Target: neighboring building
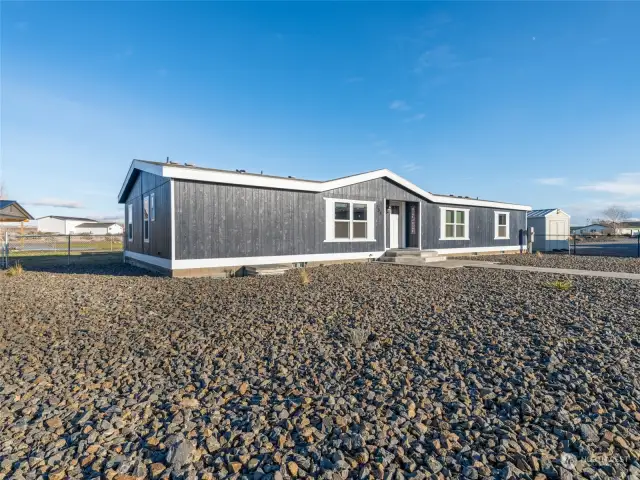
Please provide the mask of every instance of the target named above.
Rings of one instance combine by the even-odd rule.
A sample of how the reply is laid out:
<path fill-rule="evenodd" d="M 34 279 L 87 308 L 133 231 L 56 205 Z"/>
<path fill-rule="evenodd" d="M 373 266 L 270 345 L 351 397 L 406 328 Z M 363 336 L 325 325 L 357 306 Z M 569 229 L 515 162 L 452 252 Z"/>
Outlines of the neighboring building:
<path fill-rule="evenodd" d="M 436 251 L 439 255 L 479 252 L 506 252 L 521 251 L 520 232 L 526 229 L 528 206 L 429 193 L 390 171 L 384 169 L 324 182 L 134 160 L 129 169 L 118 197 L 119 203 L 125 204 L 125 256 L 127 260 L 175 274 L 182 270 L 207 269 L 281 263 L 296 263 L 379 258 L 389 249 L 408 248 Z"/>
<path fill-rule="evenodd" d="M 623 223 L 619 229 L 618 229 L 621 235 L 627 235 L 636 236 L 640 235 L 640 221 L 628 221 Z"/>
<path fill-rule="evenodd" d="M 105 235 L 122 235 L 124 230 L 122 226 L 116 223 L 108 222 L 88 222 L 77 225 L 74 230 L 74 234 L 82 234 Z"/>
<path fill-rule="evenodd" d="M 0 222 L 25 222 L 34 219 L 17 201 L 13 200 L 0 200 Z"/>
<path fill-rule="evenodd" d="M 570 216 L 565 212 L 560 209 L 548 209 L 534 210 L 527 212 L 527 227 L 534 227 L 534 232 L 533 251 L 544 251 L 565 250 L 569 249 Z"/>
<path fill-rule="evenodd" d="M 579 227 L 575 227 L 571 229 L 571 232 L 577 235 L 587 235 L 591 234 L 600 235 L 613 234 L 613 228 L 604 225 L 598 224 L 592 224 L 587 226 Z"/>
<path fill-rule="evenodd" d="M 39 232 L 65 234 L 72 234 L 76 233 L 75 230 L 78 225 L 89 222 L 96 223 L 96 221 L 91 219 L 78 217 L 54 216 L 45 216 L 37 219 Z"/>

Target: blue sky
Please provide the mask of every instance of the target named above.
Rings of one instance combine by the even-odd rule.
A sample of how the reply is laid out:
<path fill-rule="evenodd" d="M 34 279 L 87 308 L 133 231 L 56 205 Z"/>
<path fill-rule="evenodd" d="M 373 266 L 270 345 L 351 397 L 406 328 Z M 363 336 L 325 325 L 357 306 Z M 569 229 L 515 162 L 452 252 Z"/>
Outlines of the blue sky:
<path fill-rule="evenodd" d="M 202 166 L 322 179 L 387 167 L 427 190 L 528 204 L 536 208 L 560 207 L 572 214 L 574 225 L 616 203 L 640 218 L 640 28 L 640 2 L 365 3 L 61 2 L 1 2 L 1 129 L 2 180 L 8 197 L 22 201 L 35 216 L 50 214 L 115 218 L 123 216 L 115 198 L 132 158 L 189 162 Z"/>

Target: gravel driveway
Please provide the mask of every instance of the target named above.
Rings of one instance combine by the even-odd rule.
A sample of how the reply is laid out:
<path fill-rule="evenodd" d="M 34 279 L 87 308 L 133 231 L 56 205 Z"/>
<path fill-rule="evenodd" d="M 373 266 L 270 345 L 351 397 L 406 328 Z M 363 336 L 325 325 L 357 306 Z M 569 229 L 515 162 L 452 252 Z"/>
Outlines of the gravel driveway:
<path fill-rule="evenodd" d="M 640 273 L 640 258 L 623 258 L 604 256 L 578 256 L 562 254 L 543 254 L 539 256 L 534 254 L 512 254 L 510 255 L 486 255 L 462 258 L 477 260 L 496 261 L 503 264 L 572 269 L 635 273 Z"/>
<path fill-rule="evenodd" d="M 298 270 L 279 277 L 229 279 L 174 279 L 146 276 L 109 276 L 110 269 L 77 275 L 28 272 L 13 279 L 0 274 L 4 318 L 0 325 L 0 477 L 13 478 L 239 478 L 260 479 L 300 477 L 380 479 L 429 478 L 629 478 L 640 471 L 640 282 L 575 276 L 568 292 L 549 286 L 555 275 L 473 269 L 450 270 L 363 264 L 309 268 L 310 283 L 305 284 Z"/>

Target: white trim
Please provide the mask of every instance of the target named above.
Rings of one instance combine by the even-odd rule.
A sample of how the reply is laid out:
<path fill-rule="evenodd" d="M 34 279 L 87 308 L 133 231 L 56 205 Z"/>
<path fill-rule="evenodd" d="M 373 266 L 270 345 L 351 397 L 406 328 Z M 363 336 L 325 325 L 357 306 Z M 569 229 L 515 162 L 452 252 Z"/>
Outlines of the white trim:
<path fill-rule="evenodd" d="M 367 242 L 375 242 L 375 207 L 376 201 L 359 200 L 349 199 L 342 199 L 325 197 L 325 243 L 344 243 Z M 343 222 L 349 223 L 349 234 L 350 238 L 335 238 L 335 222 L 341 220 L 335 220 L 335 203 L 346 203 L 350 205 L 349 209 L 350 219 Z M 355 221 L 353 219 L 353 204 L 359 204 L 366 205 L 367 213 L 367 238 L 353 238 L 353 225 Z"/>
<path fill-rule="evenodd" d="M 446 206 L 444 207 L 440 207 L 440 235 L 439 240 L 444 241 L 469 241 L 470 217 L 470 209 L 465 209 L 453 207 Z M 465 237 L 446 237 L 446 211 L 455 211 L 453 212 L 461 211 L 465 212 Z M 454 214 L 454 223 L 455 221 L 455 212 Z M 454 235 L 455 233 L 455 225 L 454 227 Z"/>
<path fill-rule="evenodd" d="M 127 223 L 126 227 L 127 237 L 127 242 L 129 243 L 133 242 L 134 237 L 133 234 L 133 226 L 134 228 L 133 219 L 133 204 L 130 200 L 127 204 Z"/>
<path fill-rule="evenodd" d="M 167 269 L 171 270 L 172 261 L 168 259 L 158 257 L 146 254 L 143 254 L 126 250 L 124 252 L 125 257 L 128 257 L 157 266 Z"/>
<path fill-rule="evenodd" d="M 143 239 L 144 243 L 149 243 L 150 239 L 151 222 L 150 219 L 151 215 L 150 204 L 151 204 L 150 199 L 150 195 L 143 195 L 143 200 L 142 211 L 143 215 L 142 222 L 142 227 Z M 149 210 L 148 213 L 148 218 L 145 220 L 144 216 L 145 214 L 145 199 Z M 146 225 L 147 229 L 145 233 L 145 222 L 146 220 Z M 145 235 L 146 232 L 146 237 Z"/>
<path fill-rule="evenodd" d="M 506 240 L 510 239 L 510 212 L 502 211 L 494 211 L 494 240 Z M 501 214 L 506 215 L 506 236 L 503 237 L 499 236 L 499 226 L 498 219 Z"/>
<path fill-rule="evenodd" d="M 151 222 L 155 222 L 155 192 L 151 192 L 149 195 L 150 200 L 150 207 L 149 205 L 150 211 L 150 220 Z"/>
<path fill-rule="evenodd" d="M 419 243 L 418 247 L 421 251 L 422 247 L 421 243 L 422 233 L 422 225 L 421 208 L 422 202 L 418 202 L 418 231 Z"/>
<path fill-rule="evenodd" d="M 175 242 L 176 240 L 175 217 L 175 200 L 174 181 L 172 178 L 170 181 L 170 208 L 171 238 L 171 260 L 175 262 L 176 254 Z"/>
<path fill-rule="evenodd" d="M 485 252 L 508 251 L 520 251 L 521 247 L 519 246 L 493 246 L 491 247 L 472 247 L 450 248 L 429 249 L 426 251 L 434 251 L 440 254 L 470 253 L 478 252 L 479 253 Z"/>
<path fill-rule="evenodd" d="M 387 200 L 385 197 L 383 200 L 383 206 L 382 211 L 383 209 L 383 247 L 385 251 L 387 250 L 387 246 L 386 245 L 387 241 L 386 230 L 387 205 Z"/>
<path fill-rule="evenodd" d="M 374 251 L 370 252 L 361 252 L 318 254 L 253 257 L 219 258 L 177 260 L 173 261 L 173 270 L 192 268 L 205 268 L 258 265 L 285 263 L 313 262 L 318 261 L 348 260 L 363 259 L 371 258 L 374 259 L 383 255 L 385 251 Z"/>
<path fill-rule="evenodd" d="M 335 189 L 379 178 L 387 178 L 425 199 L 435 203 L 443 204 L 469 206 L 477 206 L 529 211 L 533 210 L 530 206 L 449 196 L 432 194 L 418 187 L 414 184 L 387 169 L 383 169 L 324 182 L 317 182 L 292 178 L 280 178 L 254 174 L 239 173 L 192 167 L 182 167 L 169 164 L 159 165 L 153 164 L 140 160 L 133 160 L 119 194 L 119 203 L 124 202 L 123 193 L 134 171 L 138 170 L 169 178 L 201 181 L 206 182 L 302 191 L 307 191 L 317 193 Z"/>

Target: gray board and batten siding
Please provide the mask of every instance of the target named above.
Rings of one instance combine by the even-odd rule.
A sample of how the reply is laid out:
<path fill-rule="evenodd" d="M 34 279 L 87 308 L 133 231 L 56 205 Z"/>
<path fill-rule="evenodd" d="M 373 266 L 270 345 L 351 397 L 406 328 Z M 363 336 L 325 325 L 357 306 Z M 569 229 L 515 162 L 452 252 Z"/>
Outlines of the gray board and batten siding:
<path fill-rule="evenodd" d="M 129 242 L 127 233 L 125 239 L 126 250 L 137 253 L 149 255 L 167 259 L 171 259 L 171 179 L 145 172 L 138 172 L 137 178 L 131 188 L 125 203 L 125 225 L 127 229 L 129 224 L 128 211 L 128 205 L 132 203 L 133 215 L 133 240 Z M 143 234 L 143 197 L 154 192 L 155 210 L 155 221 L 149 221 L 149 241 L 144 243 Z"/>
<path fill-rule="evenodd" d="M 175 260 L 215 258 L 228 258 L 366 252 L 380 252 L 384 250 L 385 227 L 385 200 L 420 202 L 422 249 L 470 247 L 515 246 L 519 245 L 519 229 L 526 229 L 526 211 L 510 211 L 510 240 L 494 240 L 494 212 L 510 210 L 485 207 L 454 207 L 470 209 L 470 240 L 440 240 L 440 205 L 422 199 L 398 184 L 383 178 L 379 178 L 319 193 L 213 183 L 174 179 L 175 225 Z M 325 242 L 325 198 L 377 201 L 374 209 L 375 241 L 343 242 Z M 165 230 L 170 237 L 170 223 Z"/>

